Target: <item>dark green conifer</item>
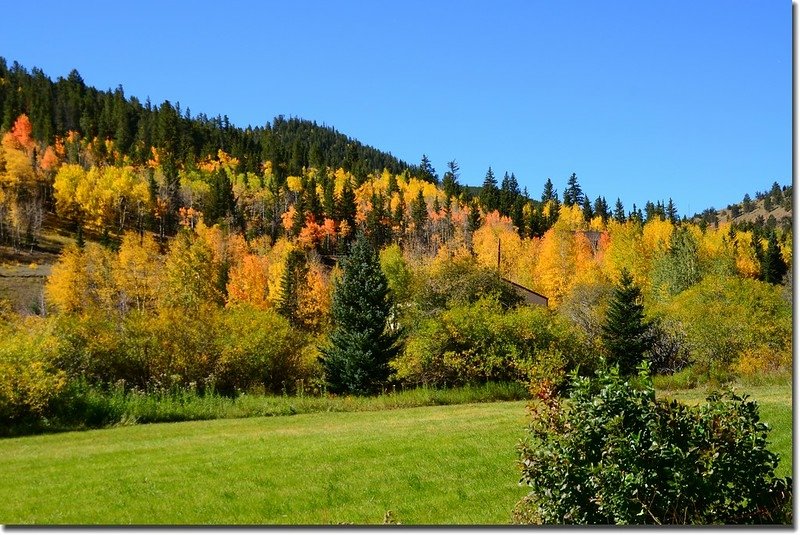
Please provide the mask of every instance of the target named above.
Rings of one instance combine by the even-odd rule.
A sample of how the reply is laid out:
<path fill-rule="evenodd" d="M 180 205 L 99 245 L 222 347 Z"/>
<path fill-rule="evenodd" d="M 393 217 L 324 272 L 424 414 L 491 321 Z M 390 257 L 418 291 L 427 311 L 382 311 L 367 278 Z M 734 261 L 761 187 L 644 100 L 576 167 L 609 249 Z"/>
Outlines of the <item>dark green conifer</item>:
<path fill-rule="evenodd" d="M 377 255 L 363 235 L 359 234 L 351 247 L 349 255 L 343 260 L 343 275 L 335 284 L 331 311 L 334 325 L 329 344 L 321 348 L 321 362 L 325 371 L 325 379 L 329 390 L 334 393 L 369 394 L 378 392 L 385 385 L 390 373 L 389 362 L 398 354 L 400 331 L 390 332 L 387 326 L 392 304 L 387 280 L 380 267 Z"/>
<path fill-rule="evenodd" d="M 767 247 L 763 254 L 761 277 L 763 281 L 773 284 L 777 284 L 781 283 L 788 269 L 786 262 L 784 261 L 778 244 L 776 232 L 774 230 L 769 233 L 768 238 Z"/>
<path fill-rule="evenodd" d="M 619 366 L 620 373 L 624 375 L 631 375 L 635 373 L 637 367 L 645 357 L 646 352 L 651 345 L 647 335 L 650 325 L 644 318 L 641 289 L 635 284 L 629 271 L 623 267 L 619 283 L 615 288 L 608 306 L 605 323 L 602 328 L 602 339 L 610 360 L 610 364 Z"/>

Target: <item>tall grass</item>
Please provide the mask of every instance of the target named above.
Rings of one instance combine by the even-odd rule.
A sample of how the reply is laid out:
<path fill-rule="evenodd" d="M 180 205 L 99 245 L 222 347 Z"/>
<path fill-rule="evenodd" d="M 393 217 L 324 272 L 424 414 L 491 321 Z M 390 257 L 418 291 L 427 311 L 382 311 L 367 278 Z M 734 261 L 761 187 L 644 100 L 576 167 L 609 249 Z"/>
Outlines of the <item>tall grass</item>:
<path fill-rule="evenodd" d="M 525 388 L 517 383 L 497 383 L 441 389 L 423 387 L 393 390 L 372 397 L 320 395 L 261 395 L 243 394 L 236 397 L 221 396 L 215 393 L 200 393 L 186 389 L 155 392 L 127 391 L 118 387 L 105 390 L 77 382 L 71 384 L 65 393 L 53 404 L 52 417 L 31 423 L 14 425 L 0 430 L 1 435 L 11 436 L 47 432 L 109 427 L 135 424 L 289 415 L 328 412 L 348 412 L 379 411 L 414 407 L 522 400 L 529 397 Z"/>

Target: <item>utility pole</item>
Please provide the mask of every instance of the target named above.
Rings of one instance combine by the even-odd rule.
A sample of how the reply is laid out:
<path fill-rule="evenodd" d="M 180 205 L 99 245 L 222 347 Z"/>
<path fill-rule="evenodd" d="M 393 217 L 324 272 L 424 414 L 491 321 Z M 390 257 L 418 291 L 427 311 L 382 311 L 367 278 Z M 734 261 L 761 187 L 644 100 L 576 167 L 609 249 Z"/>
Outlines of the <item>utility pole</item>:
<path fill-rule="evenodd" d="M 499 237 L 498 238 L 497 261 L 497 265 L 498 275 L 502 274 L 501 273 L 501 263 L 500 265 L 501 257 L 501 241 Z"/>

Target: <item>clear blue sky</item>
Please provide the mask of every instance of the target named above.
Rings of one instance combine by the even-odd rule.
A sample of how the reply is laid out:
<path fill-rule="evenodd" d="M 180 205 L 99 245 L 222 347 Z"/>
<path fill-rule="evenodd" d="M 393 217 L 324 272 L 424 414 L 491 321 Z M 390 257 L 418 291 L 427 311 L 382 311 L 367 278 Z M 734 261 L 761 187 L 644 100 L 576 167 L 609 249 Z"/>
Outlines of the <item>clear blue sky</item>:
<path fill-rule="evenodd" d="M 278 114 L 315 120 L 414 164 L 426 153 L 441 176 L 449 159 L 459 161 L 463 183 L 480 184 L 490 165 L 498 177 L 511 170 L 536 198 L 548 176 L 561 193 L 572 171 L 592 199 L 602 194 L 612 203 L 619 195 L 626 206 L 673 197 L 682 215 L 739 201 L 745 193 L 768 189 L 772 182 L 791 184 L 791 3 L 777 0 L 566 1 L 544 0 L 475 2 L 447 0 L 273 2 L 228 0 L 208 2 L 41 2 L 8 2 L 3 8 L 0 54 L 29 68 L 39 66 L 54 80 L 76 67 L 87 83 L 106 90 L 122 84 L 127 94 L 158 103 L 166 99 L 207 115 L 227 115 L 236 126 L 262 125 Z"/>

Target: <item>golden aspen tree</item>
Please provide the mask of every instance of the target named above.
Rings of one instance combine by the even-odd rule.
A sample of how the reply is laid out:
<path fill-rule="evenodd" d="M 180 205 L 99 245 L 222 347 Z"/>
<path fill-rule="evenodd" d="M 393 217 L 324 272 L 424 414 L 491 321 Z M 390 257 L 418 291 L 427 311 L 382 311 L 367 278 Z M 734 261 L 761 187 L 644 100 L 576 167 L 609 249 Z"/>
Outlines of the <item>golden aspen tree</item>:
<path fill-rule="evenodd" d="M 140 235 L 135 232 L 128 231 L 123 235 L 113 270 L 115 284 L 118 288 L 124 309 L 134 309 L 141 311 L 153 308 L 160 290 L 160 275 L 162 271 L 162 264 L 158 245 L 154 238 L 149 234 Z"/>
<path fill-rule="evenodd" d="M 63 250 L 58 260 L 53 266 L 45 285 L 45 295 L 48 302 L 64 313 L 73 313 L 83 311 L 89 291 L 89 283 L 86 272 L 82 250 L 70 243 Z"/>
<path fill-rule="evenodd" d="M 227 288 L 228 299 L 227 304 L 230 306 L 241 303 L 246 303 L 265 311 L 270 305 L 268 298 L 270 286 L 269 281 L 270 269 L 268 257 L 256 254 L 245 254 L 241 261 L 232 267 L 229 273 Z"/>

